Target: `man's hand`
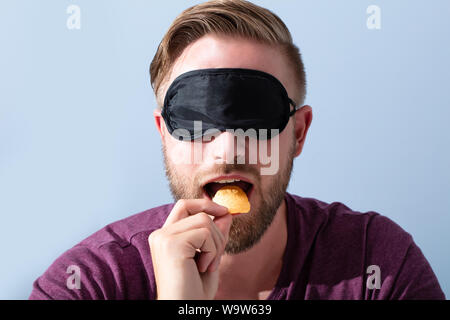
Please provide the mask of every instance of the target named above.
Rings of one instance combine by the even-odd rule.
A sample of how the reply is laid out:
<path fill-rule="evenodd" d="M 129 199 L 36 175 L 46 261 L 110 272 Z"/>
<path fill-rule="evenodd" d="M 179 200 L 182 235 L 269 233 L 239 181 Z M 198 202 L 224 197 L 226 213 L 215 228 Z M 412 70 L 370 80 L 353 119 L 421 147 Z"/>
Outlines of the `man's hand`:
<path fill-rule="evenodd" d="M 226 208 L 206 199 L 192 199 L 188 200 L 179 200 L 173 208 L 162 228 L 151 233 L 148 239 L 151 251 L 153 265 L 157 288 L 157 299 L 213 299 L 218 289 L 218 267 L 228 239 L 228 235 L 232 219 Z M 208 215 L 215 216 L 213 221 Z"/>

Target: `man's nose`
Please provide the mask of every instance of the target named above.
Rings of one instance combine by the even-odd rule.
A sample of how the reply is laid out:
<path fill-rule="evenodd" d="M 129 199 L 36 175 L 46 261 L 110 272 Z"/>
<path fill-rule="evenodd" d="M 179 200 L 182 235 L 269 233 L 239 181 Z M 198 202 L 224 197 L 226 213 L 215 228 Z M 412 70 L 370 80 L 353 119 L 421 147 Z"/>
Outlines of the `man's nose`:
<path fill-rule="evenodd" d="M 215 163 L 228 163 L 226 164 L 238 163 L 239 158 L 245 157 L 245 145 L 238 144 L 237 138 L 233 132 L 224 131 L 214 138 L 208 145 L 209 152 L 211 155 Z"/>

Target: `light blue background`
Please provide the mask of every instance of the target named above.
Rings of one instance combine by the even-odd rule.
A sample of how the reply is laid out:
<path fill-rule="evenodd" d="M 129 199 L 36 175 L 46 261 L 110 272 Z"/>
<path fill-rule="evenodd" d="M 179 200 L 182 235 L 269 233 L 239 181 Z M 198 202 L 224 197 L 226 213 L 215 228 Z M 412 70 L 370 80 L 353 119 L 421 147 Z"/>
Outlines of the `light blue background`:
<path fill-rule="evenodd" d="M 33 282 L 63 252 L 108 223 L 172 200 L 163 171 L 160 143 L 152 115 L 155 103 L 149 82 L 148 68 L 161 38 L 175 17 L 183 10 L 200 1 L 58 0 L 48 1 L 0 0 L 0 212 L 1 218 L 0 299 L 27 299 Z M 411 234 L 431 264 L 448 298 L 450 294 L 450 192 L 450 86 L 450 2 L 446 0 L 425 1 L 387 0 L 318 1 L 253 1 L 270 9 L 284 19 L 303 55 L 308 83 L 307 103 L 313 107 L 314 118 L 303 153 L 296 161 L 289 192 L 330 202 L 339 201 L 358 211 L 376 211 L 389 217 Z M 71 3 L 81 7 L 81 30 L 68 30 L 66 9 Z M 368 30 L 366 9 L 371 3 L 381 7 L 381 30 Z"/>

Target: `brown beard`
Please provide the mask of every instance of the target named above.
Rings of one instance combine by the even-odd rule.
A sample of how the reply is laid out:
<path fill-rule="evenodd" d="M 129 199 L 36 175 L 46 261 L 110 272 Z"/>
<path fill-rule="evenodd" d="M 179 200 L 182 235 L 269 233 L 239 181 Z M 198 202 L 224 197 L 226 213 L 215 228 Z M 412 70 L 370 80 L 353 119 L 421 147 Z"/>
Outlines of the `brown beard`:
<path fill-rule="evenodd" d="M 261 183 L 261 177 L 258 170 L 255 166 L 243 164 L 217 164 L 214 168 L 214 172 L 208 172 L 208 174 L 223 175 L 233 172 L 247 173 L 253 176 L 256 182 L 253 186 L 253 192 L 259 194 L 261 199 L 258 205 L 254 205 L 249 213 L 234 216 L 230 227 L 229 238 L 225 249 L 225 253 L 230 254 L 237 254 L 246 251 L 255 245 L 261 238 L 271 224 L 276 213 L 284 198 L 289 182 L 293 166 L 293 162 L 295 150 L 295 139 L 288 155 L 287 163 L 285 167 L 280 166 L 281 172 L 274 176 L 266 190 L 262 190 Z M 189 178 L 183 176 L 176 172 L 176 168 L 170 163 L 167 157 L 164 143 L 162 147 L 165 168 L 165 172 L 173 198 L 177 201 L 181 199 L 197 199 L 202 198 L 203 192 L 200 180 L 204 174 L 195 175 L 192 186 L 188 185 Z"/>

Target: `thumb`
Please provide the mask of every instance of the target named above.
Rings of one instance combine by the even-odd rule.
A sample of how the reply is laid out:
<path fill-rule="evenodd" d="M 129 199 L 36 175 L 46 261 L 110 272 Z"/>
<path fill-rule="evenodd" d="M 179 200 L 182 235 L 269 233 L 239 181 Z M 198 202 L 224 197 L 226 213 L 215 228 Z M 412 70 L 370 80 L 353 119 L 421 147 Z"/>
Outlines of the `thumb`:
<path fill-rule="evenodd" d="M 232 221 L 232 215 L 230 214 L 225 214 L 227 215 L 220 216 L 216 216 L 213 221 L 221 232 L 225 238 L 226 242 L 228 242 L 228 238 L 231 225 Z"/>

